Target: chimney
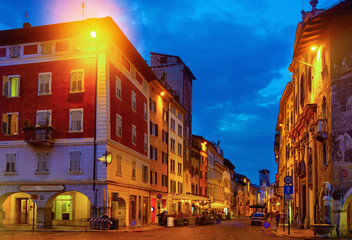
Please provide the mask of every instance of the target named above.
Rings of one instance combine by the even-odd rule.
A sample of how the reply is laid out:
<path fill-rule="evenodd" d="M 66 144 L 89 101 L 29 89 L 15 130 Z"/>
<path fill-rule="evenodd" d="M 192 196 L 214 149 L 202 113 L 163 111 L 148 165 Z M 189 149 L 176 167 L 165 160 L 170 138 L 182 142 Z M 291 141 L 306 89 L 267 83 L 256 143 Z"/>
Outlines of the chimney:
<path fill-rule="evenodd" d="M 31 26 L 31 24 L 26 22 L 24 23 L 23 24 L 23 28 L 30 28 Z"/>

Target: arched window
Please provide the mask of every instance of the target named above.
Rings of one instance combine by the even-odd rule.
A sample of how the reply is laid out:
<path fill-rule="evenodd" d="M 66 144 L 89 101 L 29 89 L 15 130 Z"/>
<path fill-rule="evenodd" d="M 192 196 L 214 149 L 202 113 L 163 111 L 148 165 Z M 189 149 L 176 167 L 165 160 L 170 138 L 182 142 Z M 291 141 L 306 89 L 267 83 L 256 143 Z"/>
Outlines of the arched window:
<path fill-rule="evenodd" d="M 302 74 L 300 81 L 300 104 L 303 109 L 304 106 L 305 95 L 304 88 L 304 74 Z"/>

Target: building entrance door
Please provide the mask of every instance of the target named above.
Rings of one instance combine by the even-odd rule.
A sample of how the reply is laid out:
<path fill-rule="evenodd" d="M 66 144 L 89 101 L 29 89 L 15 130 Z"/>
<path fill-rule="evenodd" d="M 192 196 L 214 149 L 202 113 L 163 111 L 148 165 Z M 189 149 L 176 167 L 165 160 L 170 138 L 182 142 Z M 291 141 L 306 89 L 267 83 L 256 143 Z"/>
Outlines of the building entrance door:
<path fill-rule="evenodd" d="M 29 199 L 27 198 L 16 198 L 15 206 L 16 222 L 18 224 L 26 224 L 28 223 L 29 211 Z"/>

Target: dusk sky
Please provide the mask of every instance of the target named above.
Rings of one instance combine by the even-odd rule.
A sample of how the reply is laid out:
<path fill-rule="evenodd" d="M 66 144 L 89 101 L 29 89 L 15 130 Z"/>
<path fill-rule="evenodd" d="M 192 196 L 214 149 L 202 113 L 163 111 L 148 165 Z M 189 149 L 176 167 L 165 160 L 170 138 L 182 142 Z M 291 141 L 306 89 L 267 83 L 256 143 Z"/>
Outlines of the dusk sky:
<path fill-rule="evenodd" d="M 301 18 L 302 0 L 170 0 L 86 0 L 85 5 L 85 18 L 111 16 L 123 31 L 145 60 L 150 61 L 150 52 L 155 52 L 179 56 L 195 75 L 196 79 L 193 83 L 193 134 L 200 135 L 210 141 L 219 141 L 224 151 L 224 157 L 231 160 L 236 167 L 235 171 L 246 176 L 255 184 L 259 184 L 259 171 L 263 168 L 269 169 L 271 182 L 275 182 L 276 166 L 273 145 L 280 98 L 287 82 L 291 81 L 291 73 L 287 70 L 292 58 L 296 27 Z M 82 0 L 20 0 L 16 1 L 2 0 L 0 4 L 0 30 L 21 28 L 27 11 L 27 22 L 35 26 L 71 21 L 82 20 Z M 325 8 L 337 1 L 335 0 L 320 0 L 316 8 Z M 306 12 L 312 10 L 308 0 L 303 0 L 303 8 Z"/>

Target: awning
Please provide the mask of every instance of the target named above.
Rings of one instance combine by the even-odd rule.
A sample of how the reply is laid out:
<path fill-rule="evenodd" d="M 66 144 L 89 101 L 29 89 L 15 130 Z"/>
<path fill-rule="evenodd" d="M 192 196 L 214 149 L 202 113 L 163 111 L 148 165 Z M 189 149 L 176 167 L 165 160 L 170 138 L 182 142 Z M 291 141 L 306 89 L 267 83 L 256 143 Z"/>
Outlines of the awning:
<path fill-rule="evenodd" d="M 208 197 L 204 196 L 195 195 L 189 194 L 179 194 L 177 195 L 169 197 L 173 200 L 183 200 L 200 201 L 207 201 L 208 199 Z"/>
<path fill-rule="evenodd" d="M 264 205 L 256 204 L 254 205 L 250 205 L 249 208 L 265 208 L 265 206 Z"/>
<path fill-rule="evenodd" d="M 210 207 L 213 208 L 229 208 L 229 206 L 225 204 L 219 203 L 214 202 L 216 203 L 211 203 Z"/>

